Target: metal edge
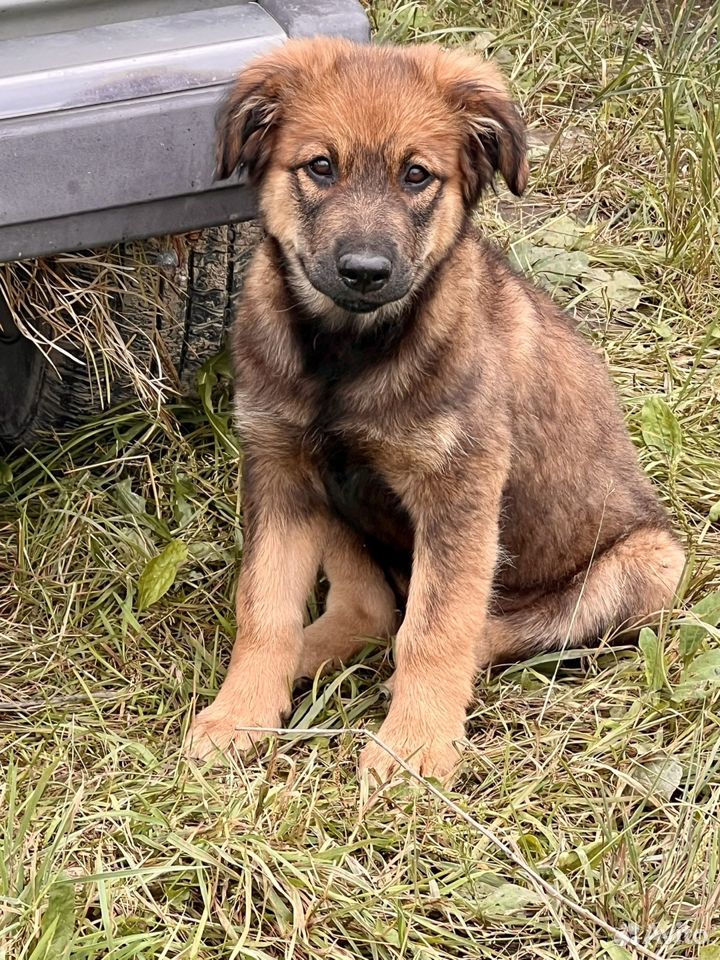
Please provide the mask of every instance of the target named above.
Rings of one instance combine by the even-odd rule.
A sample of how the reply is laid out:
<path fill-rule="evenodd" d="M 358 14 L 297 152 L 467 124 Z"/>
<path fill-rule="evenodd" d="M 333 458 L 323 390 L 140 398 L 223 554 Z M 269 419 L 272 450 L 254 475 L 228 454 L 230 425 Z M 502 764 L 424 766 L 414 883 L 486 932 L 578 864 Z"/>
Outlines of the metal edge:
<path fill-rule="evenodd" d="M 163 235 L 190 232 L 208 227 L 252 219 L 256 214 L 256 197 L 246 187 L 232 186 L 206 192 L 90 211 L 77 214 L 4 226 L 0 226 L 0 262 L 51 256 L 73 251 L 100 248 L 114 243 Z"/>
<path fill-rule="evenodd" d="M 331 35 L 342 36 L 357 42 L 366 43 L 370 41 L 370 24 L 361 4 L 356 0 L 257 0 L 258 4 L 267 11 L 286 33 L 291 38 Z"/>

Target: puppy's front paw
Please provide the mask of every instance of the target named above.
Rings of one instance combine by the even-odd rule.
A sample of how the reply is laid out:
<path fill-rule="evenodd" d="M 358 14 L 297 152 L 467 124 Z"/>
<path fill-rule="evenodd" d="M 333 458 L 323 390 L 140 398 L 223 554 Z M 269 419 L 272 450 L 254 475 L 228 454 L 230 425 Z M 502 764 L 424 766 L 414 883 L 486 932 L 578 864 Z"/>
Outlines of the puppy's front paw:
<path fill-rule="evenodd" d="M 464 723 L 460 721 L 454 724 L 444 723 L 433 728 L 426 720 L 407 718 L 401 722 L 393 719 L 392 711 L 378 733 L 378 737 L 392 753 L 373 741 L 361 751 L 359 762 L 360 776 L 373 778 L 381 785 L 393 780 L 403 769 L 392 754 L 398 756 L 415 772 L 425 777 L 433 777 L 448 786 L 452 781 L 459 763 L 464 737 Z"/>
<path fill-rule="evenodd" d="M 212 756 L 230 751 L 241 753 L 250 750 L 253 745 L 271 735 L 268 729 L 280 728 L 284 710 L 279 705 L 273 706 L 271 702 L 250 704 L 240 699 L 229 706 L 220 694 L 215 702 L 198 713 L 192 723 L 185 742 L 184 752 L 189 759 L 204 760 Z"/>

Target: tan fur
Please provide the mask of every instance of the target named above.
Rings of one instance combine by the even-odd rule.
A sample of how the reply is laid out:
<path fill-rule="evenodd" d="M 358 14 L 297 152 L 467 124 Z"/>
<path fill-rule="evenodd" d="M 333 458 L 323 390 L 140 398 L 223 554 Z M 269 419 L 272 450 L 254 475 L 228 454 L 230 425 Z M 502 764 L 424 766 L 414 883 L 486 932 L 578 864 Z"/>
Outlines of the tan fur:
<path fill-rule="evenodd" d="M 246 553 L 238 590 L 238 634 L 227 678 L 214 704 L 198 714 L 188 748 L 197 757 L 231 744 L 246 748 L 256 735 L 237 732 L 240 726 L 276 726 L 290 706 L 291 680 L 353 656 L 369 635 L 386 636 L 398 623 L 393 699 L 380 738 L 423 773 L 449 780 L 456 765 L 476 670 L 542 650 L 585 645 L 622 626 L 642 624 L 673 603 L 685 556 L 649 483 L 640 470 L 605 368 L 565 315 L 543 294 L 514 273 L 472 226 L 467 215 L 496 171 L 520 194 L 528 181 L 523 126 L 495 67 L 474 57 L 433 47 L 373 48 L 324 38 L 290 43 L 246 69 L 219 117 L 218 171 L 224 177 L 240 164 L 257 187 L 267 236 L 248 272 L 233 338 L 238 428 L 244 440 Z M 347 248 L 385 251 L 391 268 L 386 290 L 350 302 L 336 271 Z M 321 562 L 331 584 L 325 614 L 302 631 L 304 602 Z M 396 768 L 388 752 L 373 744 L 362 751 L 361 766 L 385 780 Z M 420 188 L 408 185 L 407 172 L 415 164 L 430 173 Z M 313 173 L 317 156 L 331 172 Z"/>
<path fill-rule="evenodd" d="M 636 629 L 656 618 L 661 610 L 671 604 L 684 569 L 684 557 L 674 538 L 666 531 L 640 528 L 602 553 L 572 579 L 565 589 L 535 598 L 516 611 L 492 618 L 489 629 L 477 648 L 477 668 L 515 661 L 522 657 L 530 644 L 536 649 L 556 649 L 576 646 L 578 638 L 591 635 L 598 617 L 605 623 Z M 617 611 L 626 607 L 631 613 L 618 622 Z"/>
<path fill-rule="evenodd" d="M 192 730 L 192 754 L 200 759 L 233 745 L 238 749 L 247 749 L 262 733 L 242 732 L 238 727 L 279 727 L 290 706 L 291 682 L 298 670 L 303 650 L 303 609 L 319 568 L 328 520 L 322 511 L 296 511 L 297 491 L 293 484 L 284 482 L 283 458 L 268 456 L 258 464 L 257 494 L 251 499 L 245 498 L 245 528 L 249 541 L 236 595 L 238 630 L 228 671 L 220 692 L 214 702 L 196 716 Z M 273 654 L 268 656 L 268 644 Z"/>
<path fill-rule="evenodd" d="M 297 677 L 314 677 L 320 668 L 336 667 L 349 661 L 365 644 L 368 638 L 387 637 L 393 633 L 398 621 L 394 596 L 379 568 L 371 561 L 358 538 L 342 524 L 333 524 L 326 542 L 322 562 L 323 569 L 330 583 L 325 612 L 304 631 L 302 658 L 296 673 Z"/>

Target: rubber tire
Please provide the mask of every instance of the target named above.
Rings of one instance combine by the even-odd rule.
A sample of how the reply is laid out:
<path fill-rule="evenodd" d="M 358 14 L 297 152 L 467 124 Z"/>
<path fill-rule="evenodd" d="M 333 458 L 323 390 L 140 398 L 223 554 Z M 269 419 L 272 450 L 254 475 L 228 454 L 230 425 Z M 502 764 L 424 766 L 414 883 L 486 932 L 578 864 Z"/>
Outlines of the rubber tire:
<path fill-rule="evenodd" d="M 116 323 L 140 367 L 157 375 L 157 356 L 161 357 L 162 378 L 185 394 L 192 394 L 198 368 L 220 349 L 234 312 L 234 300 L 242 285 L 243 269 L 262 236 L 258 225 L 253 223 L 213 228 L 181 237 L 138 241 L 121 246 L 121 257 L 129 264 L 145 260 L 163 308 L 156 312 L 149 307 L 147 297 L 132 294 L 116 295 L 111 305 Z M 90 364 L 79 364 L 55 350 L 51 364 L 39 349 L 19 332 L 12 320 L 9 308 L 0 295 L 0 450 L 23 449 L 51 436 L 55 431 L 74 426 L 102 412 L 104 403 L 91 376 Z M 121 402 L 136 396 L 131 383 L 119 376 L 111 385 L 111 403 Z M 29 318 L 36 327 L 39 318 Z"/>
<path fill-rule="evenodd" d="M 46 389 L 45 379 L 50 366 L 43 362 L 42 356 L 32 343 L 20 334 L 12 319 L 8 306 L 0 293 L 0 444 L 11 445 L 30 430 L 37 415 L 44 416 L 42 408 L 46 402 L 62 409 L 62 402 L 53 405 L 50 390 Z"/>

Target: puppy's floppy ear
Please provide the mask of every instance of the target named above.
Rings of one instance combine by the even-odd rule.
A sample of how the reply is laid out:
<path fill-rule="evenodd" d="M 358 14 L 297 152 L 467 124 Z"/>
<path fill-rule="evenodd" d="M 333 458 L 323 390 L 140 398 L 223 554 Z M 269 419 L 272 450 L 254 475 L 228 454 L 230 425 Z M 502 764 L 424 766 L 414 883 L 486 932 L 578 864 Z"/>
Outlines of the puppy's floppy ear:
<path fill-rule="evenodd" d="M 525 125 L 510 97 L 500 73 L 492 63 L 465 54 L 446 52 L 440 55 L 436 68 L 436 76 L 445 95 L 459 112 L 467 132 L 467 140 L 461 160 L 464 185 L 464 198 L 468 208 L 476 203 L 483 189 L 491 184 L 497 171 L 501 173 L 511 191 L 519 197 L 527 185 L 529 172 Z"/>
<path fill-rule="evenodd" d="M 226 179 L 239 167 L 251 183 L 258 183 L 270 158 L 274 132 L 281 118 L 283 94 L 295 75 L 291 48 L 289 57 L 285 47 L 254 60 L 243 70 L 219 109 L 216 119 L 217 134 L 214 179 Z"/>

